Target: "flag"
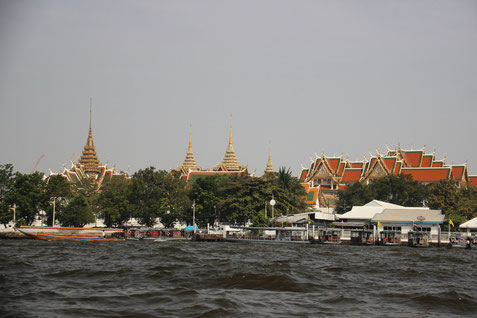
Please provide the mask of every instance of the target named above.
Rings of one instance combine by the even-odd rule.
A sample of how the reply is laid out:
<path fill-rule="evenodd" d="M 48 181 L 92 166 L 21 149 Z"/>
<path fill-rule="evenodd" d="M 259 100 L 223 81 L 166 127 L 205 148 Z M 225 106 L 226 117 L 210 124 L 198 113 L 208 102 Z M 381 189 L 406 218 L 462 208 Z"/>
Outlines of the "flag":
<path fill-rule="evenodd" d="M 450 218 L 449 220 L 449 224 L 453 226 L 454 228 L 454 224 Z"/>
<path fill-rule="evenodd" d="M 378 227 L 383 227 L 383 226 L 378 220 L 377 226 L 378 224 Z"/>

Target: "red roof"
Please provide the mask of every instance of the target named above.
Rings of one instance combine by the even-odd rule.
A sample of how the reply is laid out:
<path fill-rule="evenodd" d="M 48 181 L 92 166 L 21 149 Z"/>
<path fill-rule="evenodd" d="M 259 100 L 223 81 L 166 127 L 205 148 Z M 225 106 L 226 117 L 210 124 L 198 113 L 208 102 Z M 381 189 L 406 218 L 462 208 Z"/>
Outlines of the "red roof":
<path fill-rule="evenodd" d="M 443 168 L 402 168 L 401 173 L 405 175 L 411 175 L 415 181 L 419 181 L 428 182 L 443 180 L 449 178 L 451 173 L 451 169 L 447 167 Z"/>
<path fill-rule="evenodd" d="M 420 167 L 423 154 L 423 151 L 421 150 L 417 151 L 402 151 L 402 153 L 404 160 L 406 163 L 408 167 Z"/>
<path fill-rule="evenodd" d="M 303 169 L 301 173 L 300 180 L 299 178 L 300 182 L 304 182 L 308 174 L 308 169 Z"/>
<path fill-rule="evenodd" d="M 341 158 L 334 158 L 328 159 L 327 157 L 327 161 L 331 170 L 335 173 L 341 161 Z"/>
<path fill-rule="evenodd" d="M 444 165 L 444 161 L 435 161 L 432 163 L 432 167 L 443 167 Z"/>
<path fill-rule="evenodd" d="M 396 157 L 386 157 L 381 159 L 383 159 L 383 162 L 387 169 L 392 173 L 394 171 L 394 167 L 396 162 Z"/>
<path fill-rule="evenodd" d="M 469 183 L 473 186 L 477 187 L 477 176 L 469 176 Z"/>
<path fill-rule="evenodd" d="M 452 170 L 453 176 L 455 180 L 461 180 L 464 176 L 465 166 L 452 166 Z"/>
<path fill-rule="evenodd" d="M 356 182 L 360 180 L 362 173 L 362 169 L 357 169 L 347 168 L 346 170 L 345 168 L 343 175 L 341 179 L 341 182 Z"/>
<path fill-rule="evenodd" d="M 350 162 L 351 168 L 363 168 L 364 162 Z"/>
<path fill-rule="evenodd" d="M 421 166 L 422 167 L 426 167 L 428 168 L 432 166 L 433 156 L 434 155 L 424 155 L 422 159 Z"/>

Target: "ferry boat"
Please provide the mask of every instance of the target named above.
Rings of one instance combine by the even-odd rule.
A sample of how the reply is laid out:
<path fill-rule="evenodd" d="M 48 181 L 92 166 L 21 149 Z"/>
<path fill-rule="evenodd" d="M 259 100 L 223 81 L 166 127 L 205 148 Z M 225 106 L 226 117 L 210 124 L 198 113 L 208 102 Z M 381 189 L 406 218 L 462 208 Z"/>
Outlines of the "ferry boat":
<path fill-rule="evenodd" d="M 462 248 L 471 249 L 472 247 L 473 242 L 473 238 L 462 234 L 452 234 L 449 238 L 449 247 L 452 248 Z"/>
<path fill-rule="evenodd" d="M 290 243 L 298 244 L 311 243 L 308 239 L 307 228 L 287 227 L 280 228 L 274 227 L 232 227 L 225 231 L 225 240 L 228 242 L 247 242 L 270 243 Z"/>
<path fill-rule="evenodd" d="M 351 234 L 350 245 L 374 245 L 374 239 L 373 230 L 359 229 L 354 229 L 356 230 L 351 230 Z"/>
<path fill-rule="evenodd" d="M 96 236 L 84 234 L 72 233 L 63 232 L 65 233 L 45 233 L 41 232 L 33 233 L 28 232 L 19 228 L 16 228 L 19 232 L 30 238 L 35 239 L 46 241 L 80 241 L 95 242 L 102 241 L 100 242 L 111 241 L 122 241 L 125 239 L 115 238 L 106 238 L 104 235 Z"/>
<path fill-rule="evenodd" d="M 408 246 L 411 247 L 428 247 L 430 246 L 431 238 L 431 233 L 426 231 L 409 231 L 408 234 Z"/>
<path fill-rule="evenodd" d="M 386 230 L 379 232 L 379 239 L 377 243 L 377 245 L 393 246 L 400 245 L 401 243 L 401 231 L 389 230 Z"/>
<path fill-rule="evenodd" d="M 340 244 L 341 242 L 341 230 L 336 229 L 324 228 L 325 229 L 321 228 L 317 229 L 317 234 L 318 235 L 313 238 L 312 243 L 325 244 Z"/>

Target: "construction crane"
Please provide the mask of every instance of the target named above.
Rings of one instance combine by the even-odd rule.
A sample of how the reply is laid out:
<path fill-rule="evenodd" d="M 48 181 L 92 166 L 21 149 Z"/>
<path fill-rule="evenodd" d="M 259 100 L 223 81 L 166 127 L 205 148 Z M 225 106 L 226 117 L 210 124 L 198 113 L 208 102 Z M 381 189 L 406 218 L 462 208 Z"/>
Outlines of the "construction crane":
<path fill-rule="evenodd" d="M 45 154 L 42 154 L 40 158 L 36 161 L 33 167 L 30 172 L 30 174 L 32 174 L 40 162 L 45 156 Z"/>

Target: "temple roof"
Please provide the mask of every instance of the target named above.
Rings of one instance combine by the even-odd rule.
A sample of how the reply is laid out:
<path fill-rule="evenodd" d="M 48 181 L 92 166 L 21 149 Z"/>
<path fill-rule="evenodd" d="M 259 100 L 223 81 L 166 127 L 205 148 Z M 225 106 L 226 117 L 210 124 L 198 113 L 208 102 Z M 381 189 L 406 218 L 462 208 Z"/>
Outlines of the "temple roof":
<path fill-rule="evenodd" d="M 86 143 L 80 159 L 79 158 L 79 163 L 83 166 L 86 173 L 99 173 L 100 171 L 99 167 L 101 164 L 98 158 L 95 148 L 93 140 L 92 131 L 92 101 L 90 107 L 90 114 L 89 131 Z"/>
<path fill-rule="evenodd" d="M 189 137 L 189 144 L 185 159 L 183 163 L 179 168 L 183 173 L 188 173 L 189 170 L 199 170 L 199 168 L 196 163 L 192 149 L 191 140 L 191 134 Z"/>
<path fill-rule="evenodd" d="M 265 173 L 272 173 L 274 172 L 271 160 L 271 151 L 269 148 L 269 153 L 267 167 L 266 165 Z"/>
<path fill-rule="evenodd" d="M 230 125 L 230 132 L 229 141 L 224 158 L 220 164 L 214 168 L 214 170 L 223 171 L 237 171 L 241 170 L 241 167 L 236 156 L 233 146 L 232 139 L 232 125 Z"/>

